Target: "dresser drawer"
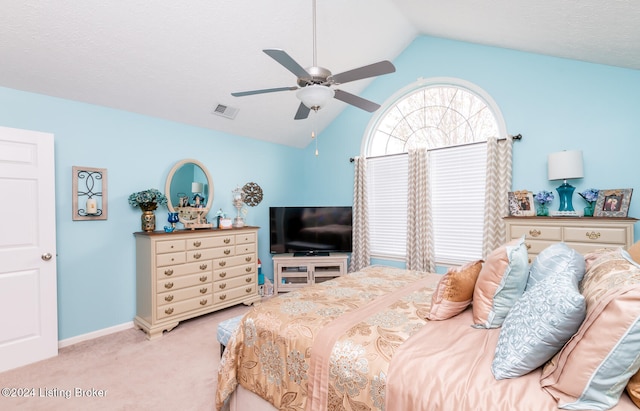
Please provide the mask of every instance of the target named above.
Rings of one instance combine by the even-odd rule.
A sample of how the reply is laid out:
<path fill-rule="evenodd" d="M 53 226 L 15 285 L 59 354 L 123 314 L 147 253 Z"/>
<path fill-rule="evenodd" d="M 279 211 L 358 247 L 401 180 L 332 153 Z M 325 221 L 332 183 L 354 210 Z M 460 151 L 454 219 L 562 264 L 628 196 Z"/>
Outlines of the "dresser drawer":
<path fill-rule="evenodd" d="M 157 295 L 157 305 L 159 306 L 168 304 L 173 303 L 177 303 L 191 298 L 207 296 L 211 297 L 213 293 L 212 286 L 209 284 L 202 284 L 204 285 L 186 288 L 162 293 Z"/>
<path fill-rule="evenodd" d="M 186 257 L 185 252 L 175 252 L 173 253 L 160 254 L 156 255 L 156 266 L 160 267 L 165 266 L 177 264 L 182 264 L 186 262 Z"/>
<path fill-rule="evenodd" d="M 254 243 L 255 245 L 256 239 L 256 234 L 254 233 L 247 233 L 243 234 L 240 234 L 236 235 L 236 244 L 243 244 Z"/>
<path fill-rule="evenodd" d="M 235 237 L 232 233 L 227 235 L 223 235 L 212 237 L 213 244 L 210 246 L 215 247 L 220 247 L 230 245 L 235 245 L 235 241 L 236 241 Z"/>
<path fill-rule="evenodd" d="M 237 266 L 233 267 L 214 270 L 214 281 L 225 280 L 244 275 L 256 273 L 256 264 L 247 264 L 245 265 Z"/>
<path fill-rule="evenodd" d="M 233 256 L 231 257 L 218 259 L 218 260 L 214 262 L 214 269 L 225 268 L 249 263 L 257 261 L 255 254 L 245 254 L 243 255 Z"/>
<path fill-rule="evenodd" d="M 255 253 L 256 251 L 256 244 L 254 243 L 247 243 L 245 244 L 240 244 L 236 245 L 235 249 L 235 253 L 236 255 L 247 254 Z"/>
<path fill-rule="evenodd" d="M 233 289 L 229 291 L 214 291 L 214 304 L 221 303 L 255 294 L 257 293 L 256 284 L 251 284 L 246 286 Z"/>
<path fill-rule="evenodd" d="M 181 251 L 185 251 L 185 240 L 171 240 L 167 241 L 158 241 L 156 244 L 156 253 L 160 254 L 163 253 L 167 253 Z"/>
<path fill-rule="evenodd" d="M 204 272 L 211 272 L 213 265 L 211 260 L 203 260 L 205 261 L 184 264 L 172 266 L 168 266 L 157 268 L 157 280 L 173 278 L 185 275 Z"/>
<path fill-rule="evenodd" d="M 194 310 L 201 309 L 212 305 L 213 301 L 212 296 L 208 295 L 187 300 L 172 304 L 165 305 L 157 308 L 156 314 L 158 319 L 163 319 L 168 318 Z"/>
<path fill-rule="evenodd" d="M 239 286 L 255 285 L 256 279 L 254 274 L 247 275 L 235 277 L 231 277 L 229 280 L 214 281 L 214 291 L 218 292 L 221 291 L 228 291 L 234 288 L 241 287 Z"/>
<path fill-rule="evenodd" d="M 186 241 L 187 250 L 195 250 L 222 246 L 227 245 L 224 241 L 226 236 L 224 238 L 220 237 L 207 237 L 190 239 Z M 229 236 L 229 244 L 233 244 L 231 237 L 233 236 Z"/>
<path fill-rule="evenodd" d="M 208 259 L 215 259 L 222 258 L 235 255 L 235 246 L 228 246 L 224 247 L 212 248 L 207 249 L 197 250 L 193 250 L 187 251 L 187 261 L 191 262 L 196 261 Z"/>
<path fill-rule="evenodd" d="M 514 239 L 522 237 L 524 235 L 526 239 L 548 240 L 553 241 L 562 241 L 562 227 L 555 227 L 540 225 L 512 225 L 510 228 L 510 238 Z"/>
<path fill-rule="evenodd" d="M 158 293 L 175 290 L 192 286 L 200 285 L 205 284 L 210 284 L 212 281 L 212 274 L 209 272 L 205 273 L 199 274 L 194 274 L 173 279 L 161 280 L 157 281 L 157 291 Z"/>
<path fill-rule="evenodd" d="M 623 228 L 619 228 L 615 227 L 611 228 L 603 227 L 564 227 L 564 240 L 567 242 L 576 242 L 606 244 L 618 244 L 621 246 L 625 246 L 627 239 L 627 231 Z"/>

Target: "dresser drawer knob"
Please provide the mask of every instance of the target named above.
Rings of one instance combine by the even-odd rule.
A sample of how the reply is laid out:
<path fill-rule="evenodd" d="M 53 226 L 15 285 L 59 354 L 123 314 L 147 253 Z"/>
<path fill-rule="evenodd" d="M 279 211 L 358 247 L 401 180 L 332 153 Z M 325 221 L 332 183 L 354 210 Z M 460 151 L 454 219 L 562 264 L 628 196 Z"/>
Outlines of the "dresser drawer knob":
<path fill-rule="evenodd" d="M 167 289 L 171 289 L 174 285 L 174 283 L 172 282 L 168 282 L 164 284 L 164 287 Z"/>
<path fill-rule="evenodd" d="M 536 229 L 531 229 L 530 231 L 529 229 L 529 234 L 533 237 L 537 237 L 541 235 L 541 231 L 540 231 Z"/>
<path fill-rule="evenodd" d="M 206 305 L 208 300 L 207 299 L 204 299 L 200 300 L 200 305 L 204 305 L 202 306 Z"/>
<path fill-rule="evenodd" d="M 245 261 L 248 262 L 252 261 L 252 257 L 251 256 L 247 256 L 246 258 L 245 256 Z"/>
<path fill-rule="evenodd" d="M 194 241 L 193 244 L 195 247 L 199 247 L 201 246 L 201 242 L 199 241 Z"/>
<path fill-rule="evenodd" d="M 252 271 L 252 267 L 246 267 L 245 270 L 247 272 L 251 272 Z"/>
<path fill-rule="evenodd" d="M 173 269 L 168 269 L 167 270 L 166 269 L 164 273 L 166 276 L 170 276 L 174 273 Z"/>
<path fill-rule="evenodd" d="M 219 275 L 220 278 L 225 278 L 227 274 L 226 272 L 221 272 Z"/>
<path fill-rule="evenodd" d="M 229 239 L 231 238 L 226 238 L 223 240 L 225 244 L 229 244 L 231 240 Z"/>
<path fill-rule="evenodd" d="M 164 298 L 166 302 L 171 302 L 174 298 L 174 296 L 172 295 L 166 295 L 168 296 L 164 296 L 166 297 Z"/>
<path fill-rule="evenodd" d="M 200 293 L 202 294 L 206 294 L 206 293 L 208 290 L 208 288 L 206 287 L 204 287 L 200 289 Z"/>
<path fill-rule="evenodd" d="M 202 276 L 198 279 L 202 282 L 206 282 L 208 277 L 209 276 Z"/>
<path fill-rule="evenodd" d="M 531 249 L 531 245 L 529 243 L 525 243 L 526 249 L 529 250 Z"/>
<path fill-rule="evenodd" d="M 221 289 L 225 289 L 226 287 L 226 283 L 221 283 L 220 285 L 219 283 L 219 288 Z"/>
<path fill-rule="evenodd" d="M 224 267 L 226 265 L 226 261 L 219 261 L 219 266 Z"/>
<path fill-rule="evenodd" d="M 195 253 L 194 256 L 195 259 L 200 259 L 201 257 L 201 253 Z"/>
<path fill-rule="evenodd" d="M 224 252 L 225 255 L 229 255 L 231 251 L 230 249 L 225 249 Z"/>
<path fill-rule="evenodd" d="M 592 231 L 586 233 L 586 237 L 591 240 L 597 240 L 599 237 L 600 239 L 601 234 L 600 232 L 596 232 Z"/>
<path fill-rule="evenodd" d="M 246 293 L 250 293 L 252 291 L 252 287 L 249 287 L 245 289 Z"/>
<path fill-rule="evenodd" d="M 253 281 L 254 280 L 250 277 L 248 277 L 244 280 L 248 283 L 249 283 Z"/>
<path fill-rule="evenodd" d="M 168 307 L 170 308 L 165 309 L 165 314 L 170 315 L 174 312 L 174 309 L 172 307 Z"/>
<path fill-rule="evenodd" d="M 206 264 L 201 264 L 199 268 L 202 270 L 206 270 L 208 265 Z"/>
<path fill-rule="evenodd" d="M 222 294 L 221 296 L 220 294 L 220 300 L 225 300 L 226 298 L 226 294 Z"/>

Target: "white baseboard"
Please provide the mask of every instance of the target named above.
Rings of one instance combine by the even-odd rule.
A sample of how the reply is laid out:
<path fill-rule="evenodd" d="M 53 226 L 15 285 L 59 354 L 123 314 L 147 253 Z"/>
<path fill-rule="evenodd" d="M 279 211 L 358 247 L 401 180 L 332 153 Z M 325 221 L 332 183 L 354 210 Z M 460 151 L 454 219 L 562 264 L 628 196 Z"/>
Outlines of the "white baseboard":
<path fill-rule="evenodd" d="M 58 348 L 61 348 L 79 343 L 117 332 L 129 329 L 134 327 L 133 321 L 129 322 L 99 330 L 85 334 L 58 341 Z"/>

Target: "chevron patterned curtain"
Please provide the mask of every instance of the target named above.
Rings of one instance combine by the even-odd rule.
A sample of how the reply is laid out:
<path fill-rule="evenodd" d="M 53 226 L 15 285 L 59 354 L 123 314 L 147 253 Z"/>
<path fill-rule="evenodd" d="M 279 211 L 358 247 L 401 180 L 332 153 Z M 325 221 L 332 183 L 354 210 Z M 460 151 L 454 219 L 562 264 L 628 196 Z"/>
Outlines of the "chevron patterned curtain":
<path fill-rule="evenodd" d="M 406 269 L 413 270 L 435 272 L 435 258 L 433 234 L 433 227 L 430 198 L 430 188 L 428 168 L 428 153 L 426 147 L 408 150 L 408 199 L 407 224 Z"/>
<path fill-rule="evenodd" d="M 366 176 L 366 158 L 356 157 L 354 159 L 355 164 L 354 185 L 353 214 L 353 224 L 352 253 L 349 268 L 349 272 L 359 271 L 370 264 L 369 228 L 368 223 L 367 191 Z"/>
<path fill-rule="evenodd" d="M 512 151 L 513 141 L 512 136 L 508 135 L 506 139 L 499 140 L 493 136 L 487 140 L 487 167 L 484 223 L 483 256 L 489 255 L 493 250 L 501 245 L 505 242 L 505 228 L 503 217 L 508 215 L 508 193 L 510 190 L 512 182 Z"/>

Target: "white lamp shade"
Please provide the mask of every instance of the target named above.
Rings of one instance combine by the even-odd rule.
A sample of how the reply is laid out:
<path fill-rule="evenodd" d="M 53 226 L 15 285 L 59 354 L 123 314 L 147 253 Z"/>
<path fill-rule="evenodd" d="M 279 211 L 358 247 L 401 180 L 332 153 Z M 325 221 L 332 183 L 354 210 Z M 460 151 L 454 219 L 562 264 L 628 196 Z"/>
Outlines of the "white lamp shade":
<path fill-rule="evenodd" d="M 304 87 L 297 91 L 296 95 L 302 102 L 305 106 L 311 109 L 319 109 L 325 105 L 334 95 L 334 90 L 327 86 L 317 85 L 313 85 Z"/>
<path fill-rule="evenodd" d="M 576 150 L 572 151 L 565 151 L 548 154 L 548 180 L 561 180 L 581 178 L 584 178 L 582 150 Z"/>
<path fill-rule="evenodd" d="M 192 182 L 192 190 L 191 188 L 192 193 L 199 193 L 203 192 L 204 188 L 204 187 L 203 183 L 199 182 Z"/>

